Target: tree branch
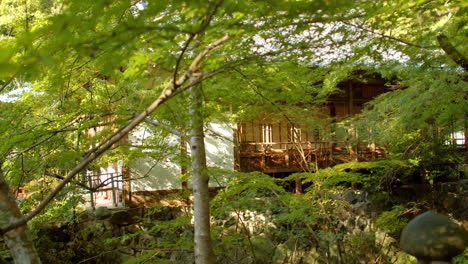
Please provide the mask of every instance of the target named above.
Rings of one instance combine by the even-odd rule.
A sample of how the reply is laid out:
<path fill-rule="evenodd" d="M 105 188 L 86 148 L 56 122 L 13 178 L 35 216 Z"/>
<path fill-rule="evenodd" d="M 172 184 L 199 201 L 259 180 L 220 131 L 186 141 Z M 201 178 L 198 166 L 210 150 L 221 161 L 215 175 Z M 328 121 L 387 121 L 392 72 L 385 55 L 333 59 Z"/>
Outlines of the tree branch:
<path fill-rule="evenodd" d="M 441 49 L 443 49 L 446 54 L 458 65 L 462 67 L 465 71 L 468 71 L 468 59 L 455 48 L 450 42 L 448 38 L 444 33 L 440 33 L 437 37 L 437 40 Z"/>
<path fill-rule="evenodd" d="M 200 82 L 211 78 L 216 75 L 229 69 L 231 69 L 238 65 L 242 64 L 255 59 L 277 55 L 287 52 L 295 50 L 301 50 L 305 48 L 303 47 L 299 48 L 295 47 L 296 48 L 292 48 L 278 51 L 274 51 L 254 55 L 235 60 L 229 61 L 222 65 L 214 69 L 203 72 L 197 74 L 198 79 L 195 81 L 194 85 L 200 83 Z M 176 95 L 185 91 L 185 87 L 184 88 L 178 89 L 175 93 Z M 308 49 L 318 48 L 318 45 L 313 47 L 305 47 Z"/>
<path fill-rule="evenodd" d="M 226 34 L 226 35 L 214 42 L 212 44 L 197 55 L 189 67 L 189 71 L 185 74 L 192 74 L 198 71 L 198 69 L 200 65 L 201 60 L 210 52 L 215 49 L 221 44 L 226 41 L 230 38 L 230 36 Z M 189 77 L 188 75 L 187 78 Z"/>
<path fill-rule="evenodd" d="M 144 121 L 154 126 L 161 127 L 168 132 L 174 135 L 183 139 L 187 139 L 187 135 L 186 135 L 179 130 L 173 128 L 168 125 L 152 119 L 148 117 L 144 119 Z"/>
<path fill-rule="evenodd" d="M 15 78 L 15 76 L 12 77 L 5 82 L 4 83 L 0 88 L 0 92 L 2 92 Z"/>
<path fill-rule="evenodd" d="M 178 79 L 175 87 L 173 82 L 171 82 L 165 87 L 156 100 L 153 101 L 145 110 L 135 117 L 126 125 L 117 131 L 111 136 L 106 139 L 97 147 L 88 152 L 81 162 L 74 167 L 68 174 L 41 202 L 38 206 L 27 215 L 23 216 L 15 222 L 7 225 L 0 229 L 0 235 L 2 235 L 8 231 L 23 225 L 40 213 L 73 178 L 77 174 L 86 167 L 93 161 L 104 153 L 119 141 L 133 129 L 143 121 L 162 104 L 174 96 L 174 92 L 186 81 L 193 76 L 193 69 L 198 69 L 200 61 L 211 51 L 216 48 L 229 38 L 228 36 L 224 36 L 205 49 L 194 59 L 186 73 Z M 196 77 L 183 88 L 185 90 L 201 82 L 200 78 Z"/>
<path fill-rule="evenodd" d="M 75 184 L 87 190 L 91 191 L 95 191 L 95 189 L 87 186 L 87 185 L 81 183 L 76 181 L 71 181 L 71 183 Z M 62 180 L 66 178 L 64 177 L 51 172 L 46 172 L 48 171 L 44 172 L 44 175 L 56 178 Z"/>
<path fill-rule="evenodd" d="M 426 49 L 427 47 L 420 46 L 412 43 L 410 43 L 401 39 L 396 38 L 373 30 L 371 29 L 365 28 L 361 26 L 356 25 L 349 22 L 343 21 L 339 21 L 344 24 L 355 28 L 360 30 L 368 32 L 372 34 L 376 35 L 392 40 L 399 42 L 406 45 L 415 47 L 423 49 Z"/>
<path fill-rule="evenodd" d="M 212 12 L 210 14 L 207 19 L 205 19 L 199 29 L 192 33 L 190 35 L 186 42 L 185 42 L 180 55 L 178 56 L 175 67 L 173 77 L 173 86 L 177 86 L 176 82 L 177 78 L 178 70 L 179 67 L 183 57 L 187 50 L 191 42 L 202 32 L 208 27 L 219 7 L 222 4 L 223 0 L 219 0 L 214 7 Z"/>
<path fill-rule="evenodd" d="M 68 123 L 64 125 L 57 130 L 53 132 L 52 133 L 52 134 L 44 138 L 25 149 L 20 152 L 16 153 L 16 156 L 18 156 L 25 153 L 34 148 L 40 145 L 45 142 L 59 133 L 67 131 L 66 129 L 74 124 L 79 122 L 87 117 L 86 115 L 81 115 L 79 116 Z"/>

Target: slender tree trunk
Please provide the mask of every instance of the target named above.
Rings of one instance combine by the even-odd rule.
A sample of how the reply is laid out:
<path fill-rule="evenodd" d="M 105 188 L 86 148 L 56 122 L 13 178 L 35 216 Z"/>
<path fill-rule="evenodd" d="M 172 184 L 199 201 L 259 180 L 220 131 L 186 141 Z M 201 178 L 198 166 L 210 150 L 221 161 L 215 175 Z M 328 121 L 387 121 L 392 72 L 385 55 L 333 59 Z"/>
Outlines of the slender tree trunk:
<path fill-rule="evenodd" d="M 190 143 L 192 163 L 192 173 L 194 204 L 194 223 L 195 235 L 194 239 L 195 245 L 195 264 L 210 264 L 215 263 L 215 258 L 212 246 L 210 228 L 209 192 L 208 186 L 209 178 L 207 171 L 203 125 L 204 123 L 201 111 L 202 104 L 201 91 L 201 86 L 197 85 L 190 88 L 190 102 L 189 106 L 190 122 Z"/>
<path fill-rule="evenodd" d="M 26 225 L 23 225 L 2 234 L 3 238 L 5 241 L 16 264 L 40 264 L 41 262 L 38 255 L 31 237 L 27 230 Z M 20 210 L 10 189 L 4 178 L 0 163 L 0 227 L 2 227 L 16 221 L 22 216 Z"/>

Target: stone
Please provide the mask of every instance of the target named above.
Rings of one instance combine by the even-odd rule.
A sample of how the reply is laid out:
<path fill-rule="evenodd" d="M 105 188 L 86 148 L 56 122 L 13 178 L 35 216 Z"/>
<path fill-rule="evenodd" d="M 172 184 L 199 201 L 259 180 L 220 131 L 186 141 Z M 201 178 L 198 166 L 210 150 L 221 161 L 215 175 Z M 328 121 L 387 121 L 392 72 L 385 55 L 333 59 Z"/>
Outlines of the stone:
<path fill-rule="evenodd" d="M 150 247 L 152 244 L 156 239 L 155 237 L 148 234 L 143 234 L 139 236 L 139 245 L 143 247 Z"/>
<path fill-rule="evenodd" d="M 355 212 L 356 214 L 361 215 L 366 215 L 369 210 L 369 207 L 370 203 L 366 201 L 362 201 L 364 202 L 357 202 L 351 206 Z"/>
<path fill-rule="evenodd" d="M 468 190 L 468 179 L 462 179 L 464 180 L 460 180 L 457 185 L 458 191 L 460 193 L 466 193 Z"/>
<path fill-rule="evenodd" d="M 350 203 L 351 204 L 361 203 L 360 205 L 368 203 L 367 202 L 367 192 L 360 190 L 346 190 L 341 194 L 339 199 Z"/>
<path fill-rule="evenodd" d="M 454 207 L 454 206 L 457 202 L 457 200 L 458 198 L 456 194 L 452 193 L 447 193 L 447 195 L 443 201 L 442 204 L 444 207 L 444 208 L 449 210 Z"/>
<path fill-rule="evenodd" d="M 53 242 L 67 242 L 70 240 L 70 236 L 67 231 L 67 226 L 61 226 L 60 224 L 54 223 L 43 223 L 45 224 L 40 224 L 38 227 L 38 236 L 41 237 L 47 237 Z"/>
<path fill-rule="evenodd" d="M 355 203 L 359 201 L 359 195 L 358 195 L 352 190 L 346 190 L 341 196 L 341 200 L 346 201 L 350 203 Z"/>
<path fill-rule="evenodd" d="M 111 211 L 106 207 L 98 207 L 95 211 L 95 216 L 97 220 L 103 220 L 109 218 L 111 215 Z"/>
<path fill-rule="evenodd" d="M 74 221 L 80 223 L 88 221 L 92 221 L 95 220 L 95 213 L 92 209 L 88 209 L 81 212 L 77 213 L 75 218 Z"/>
<path fill-rule="evenodd" d="M 416 217 L 408 223 L 408 224 L 402 231 L 400 241 L 400 248 L 404 251 L 414 256 L 422 261 L 449 261 L 458 254 L 462 253 L 467 245 L 468 232 L 444 215 L 438 214 L 432 211 L 428 211 Z"/>
<path fill-rule="evenodd" d="M 387 232 L 383 231 L 376 231 L 375 234 L 375 240 L 377 244 L 382 246 L 386 248 L 389 248 L 397 244 L 397 243 L 396 239 L 392 238 Z"/>
<path fill-rule="evenodd" d="M 119 253 L 124 255 L 133 256 L 135 255 L 135 251 L 132 248 L 123 246 L 124 247 L 119 247 Z"/>
<path fill-rule="evenodd" d="M 459 183 L 457 182 L 445 182 L 447 183 L 442 183 L 440 187 L 440 192 L 445 193 L 452 192 L 456 192 Z"/>
<path fill-rule="evenodd" d="M 124 226 L 138 223 L 138 222 L 142 221 L 142 209 L 140 208 L 131 208 L 122 210 L 114 212 L 113 212 L 110 218 L 110 222 L 115 225 L 122 226 Z"/>
<path fill-rule="evenodd" d="M 194 253 L 193 252 L 181 251 L 175 251 L 171 253 L 170 257 L 171 263 L 194 263 L 195 261 Z"/>
<path fill-rule="evenodd" d="M 148 208 L 146 214 L 144 215 L 148 217 L 152 220 L 166 221 L 175 219 L 177 214 L 176 211 L 181 209 L 175 207 L 163 206 L 155 206 L 151 208 Z"/>

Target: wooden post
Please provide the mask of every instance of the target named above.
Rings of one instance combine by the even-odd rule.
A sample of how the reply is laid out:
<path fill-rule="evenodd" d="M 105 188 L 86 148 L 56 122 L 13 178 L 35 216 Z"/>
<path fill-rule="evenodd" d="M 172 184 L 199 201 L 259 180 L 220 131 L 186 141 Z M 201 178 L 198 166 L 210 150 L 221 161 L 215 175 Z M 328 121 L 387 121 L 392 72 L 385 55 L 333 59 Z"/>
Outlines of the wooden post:
<path fill-rule="evenodd" d="M 94 193 L 91 189 L 90 191 L 90 199 L 91 207 L 93 211 L 95 210 L 94 195 Z M 86 175 L 88 179 L 88 183 L 90 188 L 93 188 L 92 181 L 92 175 Z"/>
<path fill-rule="evenodd" d="M 180 142 L 180 152 L 181 160 L 180 158 L 181 166 L 181 174 L 186 174 L 187 172 L 186 158 L 187 154 L 187 142 L 183 139 L 181 137 Z M 183 180 L 181 184 L 182 190 L 188 190 L 188 182 L 185 180 Z"/>
<path fill-rule="evenodd" d="M 241 148 L 240 143 L 244 141 L 242 138 L 245 133 L 246 133 L 244 128 L 243 130 L 243 123 L 240 123 L 236 125 L 233 125 L 233 147 L 234 165 L 234 169 L 236 170 L 240 170 L 240 156 Z"/>
<path fill-rule="evenodd" d="M 129 168 L 128 166 L 123 166 L 122 169 L 122 181 L 123 181 L 122 185 L 122 189 L 123 203 L 124 207 L 129 206 L 130 206 L 132 202 L 131 185 L 130 177 Z"/>
<path fill-rule="evenodd" d="M 114 207 L 117 207 L 117 201 L 115 192 L 115 188 L 114 179 L 115 181 L 114 173 L 112 173 L 110 174 L 111 186 L 112 198 L 112 202 Z"/>

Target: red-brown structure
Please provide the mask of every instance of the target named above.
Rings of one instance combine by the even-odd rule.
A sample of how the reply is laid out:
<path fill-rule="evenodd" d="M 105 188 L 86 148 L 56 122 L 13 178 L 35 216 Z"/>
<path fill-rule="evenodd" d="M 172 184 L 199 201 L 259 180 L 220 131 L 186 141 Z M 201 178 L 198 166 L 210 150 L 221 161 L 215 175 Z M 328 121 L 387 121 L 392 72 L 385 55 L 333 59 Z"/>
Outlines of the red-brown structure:
<path fill-rule="evenodd" d="M 238 125 L 237 133 L 236 164 L 237 169 L 244 172 L 259 171 L 270 174 L 308 171 L 318 168 L 328 167 L 343 162 L 354 160 L 366 160 L 384 157 L 384 148 L 378 146 L 368 138 L 361 138 L 357 131 L 354 127 L 338 127 L 337 123 L 349 117 L 360 113 L 365 103 L 390 89 L 382 78 L 368 77 L 363 80 L 350 80 L 343 82 L 339 85 L 340 91 L 330 96 L 327 104 L 318 106 L 318 112 L 310 116 L 311 119 L 320 120 L 320 125 L 312 126 L 303 120 L 294 120 L 294 117 L 278 117 L 269 113 L 263 113 L 252 119 L 245 120 Z"/>

